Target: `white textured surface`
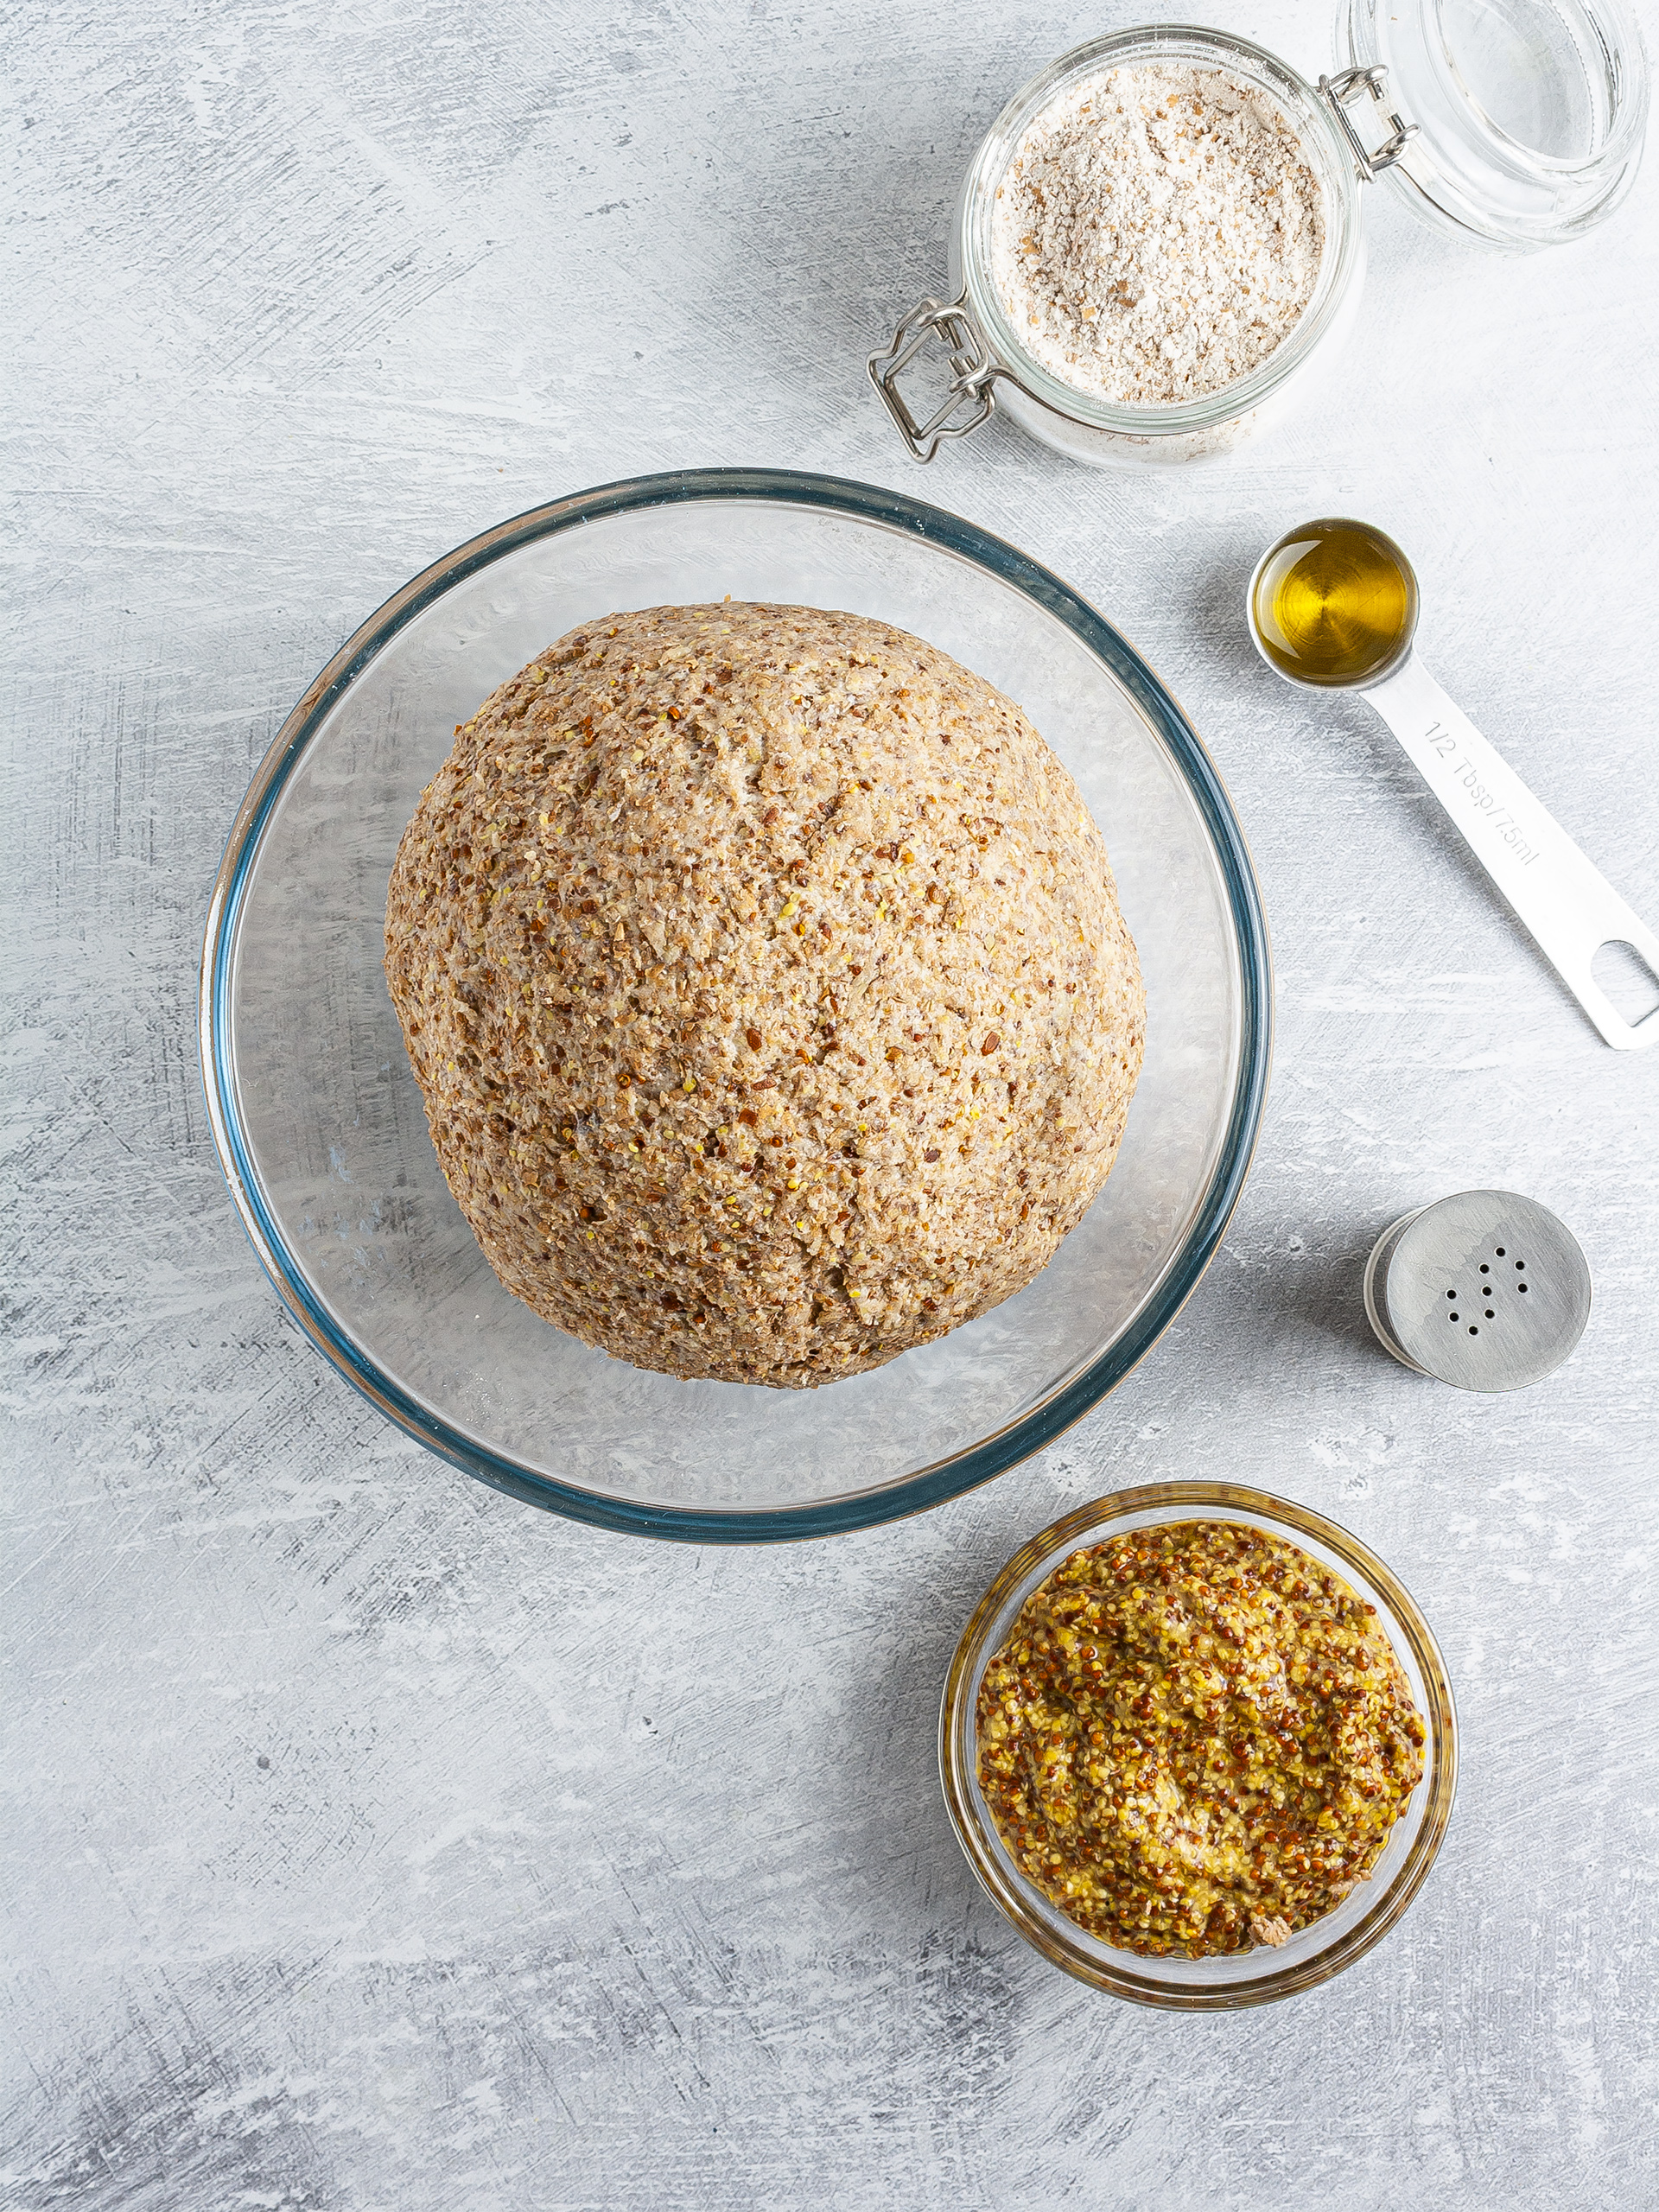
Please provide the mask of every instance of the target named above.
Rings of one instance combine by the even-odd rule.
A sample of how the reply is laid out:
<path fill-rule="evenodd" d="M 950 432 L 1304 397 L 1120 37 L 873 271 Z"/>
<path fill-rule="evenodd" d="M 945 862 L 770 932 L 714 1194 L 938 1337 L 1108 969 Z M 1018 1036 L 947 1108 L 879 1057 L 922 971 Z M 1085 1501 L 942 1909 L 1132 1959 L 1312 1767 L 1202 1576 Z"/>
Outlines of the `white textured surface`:
<path fill-rule="evenodd" d="M 4 347 L 8 616 L 9 1637 L 2 2202 L 139 2212 L 700 2207 L 1591 2208 L 1655 2201 L 1655 1430 L 1659 1407 L 1659 1058 L 1607 1052 L 1506 919 L 1363 705 L 1301 702 L 1255 661 L 1236 607 L 1260 547 L 1308 513 L 1357 512 L 1398 535 L 1421 566 L 1426 657 L 1634 904 L 1659 915 L 1659 810 L 1650 673 L 1659 462 L 1659 163 L 1610 226 L 1555 256 L 1505 262 L 1441 243 L 1374 194 L 1372 274 L 1344 378 L 1268 448 L 1214 474 L 1099 477 L 996 429 L 924 474 L 906 463 L 862 378 L 861 354 L 942 272 L 946 213 L 977 134 L 1027 73 L 1124 9 L 701 6 L 87 3 L 11 15 Z M 607 1537 L 509 1504 L 404 1444 L 300 1341 L 234 1226 L 202 1121 L 191 1021 L 200 918 L 235 801 L 284 711 L 336 642 L 413 570 L 501 514 L 635 470 L 728 461 L 804 465 L 918 490 L 1008 535 L 1090 592 L 1162 669 L 1209 738 L 1255 845 L 1280 963 L 1276 1084 L 1255 1173 L 1222 1257 L 1168 1338 L 1111 1401 L 1046 1456 L 922 1521 L 804 1549 L 701 1553 Z M 1466 1734 L 1459 1812 L 1428 1888 L 1382 1948 L 1325 1990 L 1268 2012 L 1189 2021 L 1119 2006 L 1056 1976 L 982 1902 L 947 1831 L 931 1765 L 937 1688 L 970 1604 L 1011 1548 L 1066 1502 L 1162 1474 L 1236 1474 L 1332 1511 L 1402 1572 L 1444 1639 Z M 1357 1269 L 1376 1229 L 1411 1203 L 1490 1181 L 1553 1205 L 1589 1250 L 1599 1305 L 1572 1366 L 1510 1401 L 1465 1399 L 1391 1366 L 1366 1338 Z M 1317 70 L 1325 16 L 1279 3 L 1232 20 Z"/>

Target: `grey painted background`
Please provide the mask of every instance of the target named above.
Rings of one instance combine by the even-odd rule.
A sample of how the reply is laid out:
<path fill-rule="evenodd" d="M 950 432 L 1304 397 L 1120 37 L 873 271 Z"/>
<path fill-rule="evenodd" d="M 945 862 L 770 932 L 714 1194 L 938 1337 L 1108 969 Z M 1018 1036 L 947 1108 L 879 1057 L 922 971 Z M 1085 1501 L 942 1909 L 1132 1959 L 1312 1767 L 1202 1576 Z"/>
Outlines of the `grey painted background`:
<path fill-rule="evenodd" d="M 6 604 L 6 1709 L 0 2202 L 27 2212 L 486 2212 L 728 2207 L 1578 2208 L 1655 2202 L 1659 1058 L 1606 1051 L 1510 924 L 1363 705 L 1303 702 L 1256 664 L 1237 620 L 1239 585 L 1267 539 L 1311 512 L 1358 512 L 1397 534 L 1421 566 L 1425 656 L 1628 897 L 1659 916 L 1659 805 L 1651 671 L 1659 480 L 1659 162 L 1613 222 L 1573 249 L 1511 261 L 1441 242 L 1373 194 L 1370 283 L 1344 374 L 1278 439 L 1215 474 L 1094 475 L 997 429 L 922 475 L 906 461 L 862 378 L 861 354 L 942 272 L 946 213 L 977 135 L 1026 74 L 1127 9 L 661 0 L 626 9 L 428 0 L 85 0 L 9 10 L 3 356 Z M 1113 1399 L 1044 1457 L 921 1521 L 806 1548 L 729 1554 L 602 1536 L 501 1500 L 404 1442 L 302 1344 L 232 1221 L 203 1122 L 192 1026 L 203 906 L 238 797 L 289 704 L 337 642 L 413 570 L 505 513 L 635 470 L 728 461 L 798 464 L 919 491 L 1010 537 L 1091 594 L 1162 670 L 1209 739 L 1254 842 L 1276 941 L 1280 1046 L 1260 1160 L 1224 1252 L 1175 1330 Z M 1124 2007 L 1065 1980 L 1023 1948 L 977 1894 L 944 1823 L 931 1758 L 938 1687 L 960 1624 L 1006 1554 L 1062 1506 L 1128 1482 L 1225 1471 L 1325 1509 L 1379 1548 L 1417 1592 L 1447 1649 L 1466 1736 L 1457 1819 L 1427 1889 L 1386 1944 L 1328 1988 L 1267 2012 L 1187 2020 Z M 1575 1227 L 1596 1270 L 1598 1307 L 1573 1365 L 1529 1394 L 1484 1403 L 1395 1369 L 1367 1340 L 1357 1269 L 1377 1229 L 1410 1204 L 1485 1181 L 1531 1192 Z M 1320 4 L 1216 10 L 1317 72 L 1329 53 Z"/>

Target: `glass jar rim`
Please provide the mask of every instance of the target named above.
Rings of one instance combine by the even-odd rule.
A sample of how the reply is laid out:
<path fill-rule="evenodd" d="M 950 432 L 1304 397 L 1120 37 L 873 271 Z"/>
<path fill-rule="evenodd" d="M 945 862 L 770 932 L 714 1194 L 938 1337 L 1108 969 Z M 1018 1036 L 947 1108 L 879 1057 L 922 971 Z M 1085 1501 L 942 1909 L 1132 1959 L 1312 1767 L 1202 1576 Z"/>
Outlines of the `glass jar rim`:
<path fill-rule="evenodd" d="M 1430 55 L 1446 87 L 1458 99 L 1503 161 L 1519 173 L 1553 173 L 1566 178 L 1591 175 L 1612 169 L 1629 156 L 1632 140 L 1645 125 L 1646 97 L 1625 102 L 1605 142 L 1588 156 L 1580 153 L 1554 156 L 1529 146 L 1505 130 L 1487 111 L 1475 90 L 1465 81 L 1440 25 L 1440 35 Z M 1439 16 L 1443 0 L 1424 0 Z M 1629 26 L 1633 37 L 1639 39 L 1639 26 L 1633 22 Z"/>
<path fill-rule="evenodd" d="M 1052 411 L 1083 424 L 1147 440 L 1206 429 L 1247 414 L 1269 397 L 1307 359 L 1333 322 L 1358 270 L 1362 250 L 1358 183 L 1351 154 L 1316 87 L 1281 57 L 1250 40 L 1205 27 L 1177 23 L 1146 25 L 1096 37 L 1067 51 L 1028 80 L 1006 105 L 981 143 L 964 182 L 957 214 L 957 244 L 965 296 L 994 353 L 1026 392 Z M 1134 405 L 1102 401 L 1064 382 L 1035 359 L 1020 343 L 1003 310 L 988 263 L 988 213 L 997 189 L 1027 127 L 1068 86 L 1105 68 L 1168 60 L 1238 71 L 1273 97 L 1312 158 L 1320 183 L 1327 238 L 1315 296 L 1283 340 L 1252 372 L 1210 394 L 1172 404 Z"/>
<path fill-rule="evenodd" d="M 1608 106 L 1606 134 L 1589 150 L 1553 155 L 1528 144 L 1499 123 L 1461 68 L 1445 22 L 1446 0 L 1415 0 L 1414 9 L 1396 15 L 1376 0 L 1344 0 L 1336 25 L 1335 54 L 1339 68 L 1385 70 L 1390 94 L 1415 125 L 1411 143 L 1383 174 L 1388 183 L 1428 224 L 1505 249 L 1529 249 L 1569 242 L 1605 219 L 1624 199 L 1639 169 L 1650 95 L 1649 60 L 1639 21 L 1625 0 L 1547 0 L 1548 9 L 1569 37 L 1586 29 L 1603 66 L 1602 92 Z M 1547 196 L 1544 205 L 1526 208 L 1505 204 L 1504 181 Z M 1416 49 L 1400 42 L 1414 33 L 1421 41 Z M 1425 98 L 1424 68 L 1433 87 L 1433 97 Z M 1452 118 L 1460 118 L 1468 137 L 1460 139 Z"/>

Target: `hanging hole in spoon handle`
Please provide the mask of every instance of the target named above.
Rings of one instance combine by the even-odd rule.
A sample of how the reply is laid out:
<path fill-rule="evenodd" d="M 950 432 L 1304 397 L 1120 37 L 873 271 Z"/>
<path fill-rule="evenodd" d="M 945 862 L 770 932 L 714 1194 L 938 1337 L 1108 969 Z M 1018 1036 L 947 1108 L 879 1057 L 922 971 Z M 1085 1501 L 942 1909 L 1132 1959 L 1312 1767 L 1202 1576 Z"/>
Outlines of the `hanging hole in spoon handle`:
<path fill-rule="evenodd" d="M 1633 1050 L 1659 1044 L 1659 1010 L 1634 1025 L 1625 1020 L 1592 977 L 1592 963 L 1604 944 L 1624 942 L 1659 979 L 1659 937 L 1637 917 L 1413 654 L 1382 682 L 1360 687 L 1437 796 L 1465 841 L 1610 1046 Z"/>

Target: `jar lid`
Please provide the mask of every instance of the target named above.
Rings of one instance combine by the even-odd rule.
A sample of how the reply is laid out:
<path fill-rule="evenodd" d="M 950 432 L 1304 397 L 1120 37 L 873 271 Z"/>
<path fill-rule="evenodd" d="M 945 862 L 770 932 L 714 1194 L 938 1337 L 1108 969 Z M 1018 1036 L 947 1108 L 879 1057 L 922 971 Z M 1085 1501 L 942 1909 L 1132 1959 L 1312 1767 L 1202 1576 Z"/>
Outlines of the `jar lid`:
<path fill-rule="evenodd" d="M 1337 49 L 1347 75 L 1321 87 L 1347 99 L 1338 113 L 1352 138 L 1353 94 L 1367 91 L 1387 118 L 1374 171 L 1357 141 L 1356 154 L 1363 172 L 1388 175 L 1421 215 L 1438 227 L 1514 249 L 1567 241 L 1605 218 L 1626 194 L 1639 167 L 1649 104 L 1649 65 L 1635 17 L 1624 0 L 1349 0 L 1338 26 Z"/>
<path fill-rule="evenodd" d="M 1565 1362 L 1582 1335 L 1592 1302 L 1589 1270 L 1579 1243 L 1551 1211 L 1526 1197 L 1492 1189 L 1457 1193 L 1397 1220 L 1380 1238 L 1368 1262 L 1363 1285 L 1366 1313 L 1382 1344 L 1401 1363 L 1461 1389 L 1489 1393 L 1507 1391 L 1541 1380 Z"/>

